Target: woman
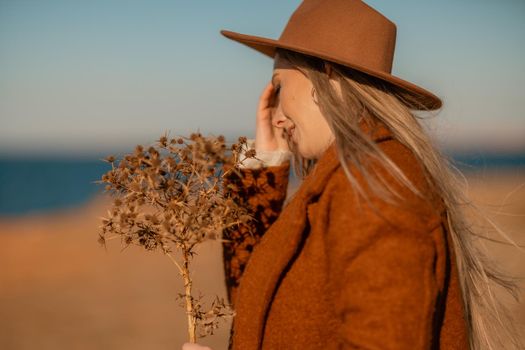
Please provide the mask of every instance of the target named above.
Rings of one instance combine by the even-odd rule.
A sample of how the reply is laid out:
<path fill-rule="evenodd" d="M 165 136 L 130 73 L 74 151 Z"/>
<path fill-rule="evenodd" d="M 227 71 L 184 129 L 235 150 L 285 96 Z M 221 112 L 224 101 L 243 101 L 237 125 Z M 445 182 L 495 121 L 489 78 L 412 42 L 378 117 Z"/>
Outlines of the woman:
<path fill-rule="evenodd" d="M 439 109 L 442 101 L 427 90 L 391 75 L 396 29 L 394 23 L 360 0 L 310 0 L 302 3 L 291 17 L 279 40 L 274 40 L 225 31 L 224 35 L 274 58 L 273 78 L 261 95 L 257 113 L 255 147 L 259 160 L 248 159 L 240 169 L 241 177 L 232 174 L 228 180 L 241 186 L 233 195 L 253 211 L 256 221 L 252 227 L 241 226 L 231 233 L 234 243 L 223 246 L 228 296 L 236 311 L 230 339 L 230 349 L 479 349 L 502 348 L 492 331 L 498 329 L 502 338 L 520 345 L 511 324 L 501 315 L 500 306 L 491 296 L 487 282 L 491 279 L 511 291 L 516 286 L 490 265 L 472 243 L 473 235 L 460 205 L 466 202 L 457 179 L 418 122 L 416 112 Z M 291 156 L 294 170 L 303 180 L 300 187 L 285 204 Z M 210 349 L 197 344 L 185 343 L 183 349 Z"/>

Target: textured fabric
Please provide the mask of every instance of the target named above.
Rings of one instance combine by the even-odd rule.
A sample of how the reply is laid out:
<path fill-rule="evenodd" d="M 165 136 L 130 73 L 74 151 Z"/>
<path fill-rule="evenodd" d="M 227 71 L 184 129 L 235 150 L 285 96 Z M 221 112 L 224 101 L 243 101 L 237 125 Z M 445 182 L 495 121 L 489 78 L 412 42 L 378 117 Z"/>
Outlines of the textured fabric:
<path fill-rule="evenodd" d="M 229 194 L 240 204 L 249 209 L 256 220 L 251 228 L 245 225 L 239 225 L 228 231 L 231 242 L 223 245 L 223 251 L 226 282 L 229 300 L 233 303 L 238 285 L 245 266 L 253 249 L 257 244 L 264 233 L 278 217 L 286 197 L 289 175 L 290 162 L 286 162 L 278 166 L 271 166 L 255 169 L 247 168 L 238 170 L 243 174 L 242 178 L 233 173 L 225 178 L 225 187 L 232 184 L 236 190 L 229 190 Z"/>
<path fill-rule="evenodd" d="M 285 150 L 268 151 L 256 150 L 256 158 L 248 158 L 243 161 L 239 166 L 239 168 L 248 168 L 255 169 L 263 167 L 280 165 L 290 160 L 292 156 L 292 152 Z M 255 139 L 247 139 L 247 145 L 248 149 L 255 148 Z M 247 149 L 244 146 L 241 150 L 241 159 L 244 159 L 244 155 Z"/>
<path fill-rule="evenodd" d="M 224 244 L 224 259 L 228 296 L 236 311 L 229 347 L 236 350 L 270 349 L 468 349 L 466 327 L 454 253 L 446 222 L 446 211 L 442 200 L 435 195 L 431 201 L 423 200 L 398 183 L 378 165 L 374 165 L 374 170 L 383 175 L 390 185 L 408 199 L 400 207 L 384 202 L 367 190 L 376 211 L 364 201 L 358 201 L 339 162 L 336 149 L 333 143 L 319 159 L 312 172 L 283 208 L 288 180 L 289 163 L 257 169 L 241 169 L 242 179 L 232 174 L 229 179 L 245 187 L 235 194 L 262 220 L 254 227 L 255 239 L 245 234 L 249 228 L 237 226 L 235 244 Z M 407 177 L 424 193 L 431 193 L 421 169 L 413 154 L 399 142 L 393 139 L 386 127 L 379 127 L 370 134 L 381 148 L 404 172 Z M 359 184 L 366 185 L 362 175 L 350 167 Z"/>

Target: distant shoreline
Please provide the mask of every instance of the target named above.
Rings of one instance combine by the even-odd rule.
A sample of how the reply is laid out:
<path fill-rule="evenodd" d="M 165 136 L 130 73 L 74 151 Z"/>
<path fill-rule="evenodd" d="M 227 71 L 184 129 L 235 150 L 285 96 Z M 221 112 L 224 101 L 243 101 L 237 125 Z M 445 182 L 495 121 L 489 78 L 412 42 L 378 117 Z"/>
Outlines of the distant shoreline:
<path fill-rule="evenodd" d="M 71 157 L 19 158 L 12 157 L 6 158 L 0 156 L 0 218 L 25 215 L 33 213 L 50 212 L 63 209 L 82 206 L 98 194 L 102 194 L 104 187 L 93 182 L 100 179 L 103 173 L 110 169 L 110 165 L 97 157 L 91 158 L 81 157 L 78 161 Z M 463 153 L 446 154 L 456 167 L 467 176 L 479 173 L 500 173 L 525 174 L 525 153 L 505 154 L 473 152 L 461 152 Z M 291 170 L 290 174 L 292 181 L 296 181 Z"/>

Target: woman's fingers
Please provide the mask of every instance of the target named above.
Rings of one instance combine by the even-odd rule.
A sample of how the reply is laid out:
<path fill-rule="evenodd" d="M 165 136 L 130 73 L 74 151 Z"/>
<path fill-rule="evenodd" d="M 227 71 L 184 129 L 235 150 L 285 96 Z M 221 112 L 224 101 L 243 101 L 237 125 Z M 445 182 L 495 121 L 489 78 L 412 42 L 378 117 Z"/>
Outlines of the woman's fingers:
<path fill-rule="evenodd" d="M 273 119 L 275 116 L 279 101 L 272 83 L 270 81 L 265 87 L 259 99 L 256 122 L 256 131 L 255 146 L 256 150 L 266 151 L 289 150 L 289 145 L 285 133 L 286 133 L 284 128 L 274 126 Z"/>
<path fill-rule="evenodd" d="M 182 350 L 212 350 L 210 347 L 201 345 L 197 343 L 195 343 L 185 342 L 182 346 Z"/>
<path fill-rule="evenodd" d="M 265 121 L 269 119 L 269 122 L 271 122 L 271 118 L 272 110 L 274 107 L 274 92 L 273 85 L 270 81 L 265 87 L 259 99 L 257 118 Z"/>
<path fill-rule="evenodd" d="M 265 87 L 259 99 L 256 121 L 256 132 L 255 145 L 256 149 L 270 151 L 277 150 L 279 145 L 276 141 L 274 128 L 272 124 L 272 117 L 275 107 L 273 106 L 274 100 L 273 86 L 270 81 Z"/>

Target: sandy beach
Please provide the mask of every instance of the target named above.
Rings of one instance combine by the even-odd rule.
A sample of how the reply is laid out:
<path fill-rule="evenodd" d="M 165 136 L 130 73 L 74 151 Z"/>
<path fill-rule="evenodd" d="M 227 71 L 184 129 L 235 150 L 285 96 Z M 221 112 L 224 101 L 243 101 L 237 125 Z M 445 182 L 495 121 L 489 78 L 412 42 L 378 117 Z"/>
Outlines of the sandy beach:
<path fill-rule="evenodd" d="M 98 197 L 81 207 L 58 211 L 52 213 L 0 219 L 0 349 L 42 349 L 180 349 L 183 342 L 187 341 L 186 318 L 183 310 L 175 299 L 175 295 L 182 290 L 182 282 L 174 265 L 160 252 L 148 252 L 134 245 L 124 249 L 118 240 L 108 241 L 107 252 L 97 241 L 98 226 L 109 205 L 108 198 Z M 525 215 L 525 200 L 525 172 L 516 170 L 508 173 L 475 173 L 469 177 L 471 198 L 489 211 L 495 203 L 500 205 L 510 191 L 515 190 L 506 200 L 505 215 L 490 213 L 491 217 L 521 245 L 525 245 Z M 220 243 L 208 242 L 200 247 L 194 261 L 194 289 L 203 291 L 210 302 L 214 295 L 225 297 Z M 517 254 L 506 245 L 488 242 L 486 246 L 489 253 L 501 265 L 513 273 L 525 276 L 525 253 Z M 231 322 L 223 323 L 215 335 L 201 339 L 199 343 L 211 346 L 214 350 L 225 349 Z M 523 304 L 511 306 L 517 321 L 525 321 L 525 308 Z M 289 194 L 294 192 L 291 186 Z"/>

